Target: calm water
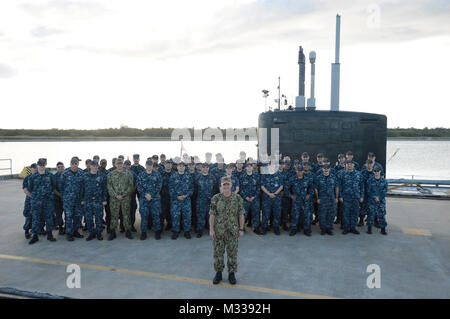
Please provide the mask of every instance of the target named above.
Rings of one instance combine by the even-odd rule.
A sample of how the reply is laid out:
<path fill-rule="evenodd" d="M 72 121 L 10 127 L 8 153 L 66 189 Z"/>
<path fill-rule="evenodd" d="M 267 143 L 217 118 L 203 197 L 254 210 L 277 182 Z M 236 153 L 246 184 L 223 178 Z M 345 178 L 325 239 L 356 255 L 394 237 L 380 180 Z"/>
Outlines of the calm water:
<path fill-rule="evenodd" d="M 180 142 L 164 141 L 83 141 L 77 142 L 66 141 L 62 142 L 0 142 L 0 158 L 13 158 L 13 173 L 19 173 L 23 168 L 41 157 L 47 158 L 49 167 L 55 167 L 58 161 L 63 161 L 67 167 L 72 156 L 77 156 L 81 158 L 83 163 L 79 166 L 84 168 L 84 160 L 93 156 L 97 155 L 108 160 L 108 168 L 112 158 L 121 154 L 132 159 L 132 154 L 137 153 L 141 154 L 141 162 L 150 155 L 163 153 L 170 157 L 180 156 Z M 387 160 L 398 150 L 397 154 L 387 163 L 387 178 L 411 178 L 412 176 L 416 179 L 450 179 L 450 141 L 387 141 Z M 248 156 L 257 157 L 256 141 L 238 142 L 204 142 L 193 141 L 182 143 L 187 153 L 199 155 L 201 160 L 204 160 L 204 153 L 208 151 L 214 154 L 220 151 L 224 156 L 226 161 L 232 161 L 236 159 L 240 151 L 244 150 Z M 0 169 L 9 166 L 8 162 L 0 161 Z M 0 175 L 9 173 L 9 171 L 0 171 Z"/>

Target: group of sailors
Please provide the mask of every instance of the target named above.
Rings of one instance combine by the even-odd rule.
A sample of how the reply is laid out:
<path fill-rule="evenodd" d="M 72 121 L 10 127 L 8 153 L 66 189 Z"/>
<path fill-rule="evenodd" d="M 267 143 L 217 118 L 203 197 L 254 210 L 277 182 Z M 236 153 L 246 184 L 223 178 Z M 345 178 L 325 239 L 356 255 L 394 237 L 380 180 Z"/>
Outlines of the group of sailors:
<path fill-rule="evenodd" d="M 57 171 L 53 175 L 47 168 L 47 159 L 41 158 L 30 166 L 32 172 L 23 180 L 23 189 L 26 195 L 23 214 L 25 218 L 25 235 L 31 245 L 39 240 L 39 235 L 47 235 L 48 241 L 55 241 L 52 231 L 56 230 L 69 241 L 84 237 L 82 231 L 89 231 L 86 240 L 101 239 L 105 227 L 109 241 L 117 237 L 117 228 L 131 240 L 136 232 L 136 209 L 140 214 L 140 240 L 146 240 L 148 231 L 153 228 L 155 239 L 159 240 L 163 231 L 172 231 L 171 238 L 176 240 L 182 230 L 185 238 L 190 239 L 192 227 L 198 238 L 202 237 L 204 230 L 209 228 L 208 222 L 211 197 L 220 192 L 221 177 L 228 176 L 232 182 L 232 190 L 243 198 L 246 224 L 255 234 L 263 235 L 272 230 L 276 235 L 280 235 L 280 230 L 288 231 L 291 237 L 301 230 L 307 236 L 312 236 L 311 225 L 319 224 L 321 235 L 333 235 L 333 224 L 339 224 L 344 234 L 352 233 L 359 234 L 357 227 L 367 226 L 367 233 L 371 234 L 374 226 L 381 229 L 381 234 L 386 235 L 386 210 L 385 197 L 388 189 L 382 166 L 377 161 L 374 153 L 369 153 L 362 167 L 353 159 L 353 153 L 349 151 L 345 154 L 339 154 L 335 166 L 321 153 L 317 154 L 316 161 L 311 161 L 308 153 L 302 153 L 301 158 L 293 160 L 288 156 L 271 156 L 262 153 L 259 161 L 247 157 L 245 152 L 240 152 L 238 161 L 226 164 L 221 153 L 216 153 L 216 162 L 212 163 L 212 153 L 206 153 L 204 163 L 197 156 L 184 155 L 168 160 L 164 154 L 148 157 L 142 167 L 139 154 L 134 154 L 131 162 L 122 155 L 112 159 L 112 167 L 107 169 L 107 160 L 96 156 L 85 161 L 86 169 L 80 170 L 78 157 L 72 157 L 68 168 L 61 162 L 57 162 Z"/>

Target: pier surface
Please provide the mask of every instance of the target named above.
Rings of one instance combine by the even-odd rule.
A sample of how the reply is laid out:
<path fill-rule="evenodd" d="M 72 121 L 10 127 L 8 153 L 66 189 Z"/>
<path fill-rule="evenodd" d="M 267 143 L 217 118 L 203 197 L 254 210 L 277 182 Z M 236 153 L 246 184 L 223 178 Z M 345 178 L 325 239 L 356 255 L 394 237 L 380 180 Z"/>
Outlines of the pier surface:
<path fill-rule="evenodd" d="M 214 286 L 211 281 L 214 275 L 212 240 L 206 235 L 199 239 L 194 237 L 189 240 L 181 236 L 175 241 L 170 239 L 170 233 L 164 232 L 161 240 L 156 242 L 151 231 L 147 240 L 141 242 L 135 232 L 133 241 L 119 233 L 116 241 L 75 239 L 74 243 L 68 242 L 54 230 L 56 242 L 49 242 L 43 235 L 35 245 L 29 245 L 22 229 L 24 219 L 22 215 L 24 196 L 21 187 L 21 179 L 0 180 L 0 217 L 1 221 L 0 244 L 0 290 L 16 289 L 23 291 L 77 298 L 319 298 L 450 298 L 450 201 L 444 200 L 401 198 L 387 198 L 388 236 L 382 236 L 377 228 L 371 236 L 365 233 L 366 227 L 359 227 L 361 235 L 348 234 L 344 235 L 335 227 L 335 236 L 320 236 L 318 226 L 313 226 L 313 237 L 307 237 L 300 232 L 292 238 L 283 230 L 280 237 L 271 232 L 264 236 L 255 235 L 249 228 L 240 241 L 237 278 L 238 284 L 234 286 L 228 285 L 226 269 L 222 284 Z M 379 265 L 381 287 L 371 289 L 367 287 L 368 265 Z M 80 288 L 68 288 L 67 281 L 71 273 L 67 272 L 68 267 L 74 263 L 80 267 Z M 140 223 L 137 211 L 137 229 Z"/>

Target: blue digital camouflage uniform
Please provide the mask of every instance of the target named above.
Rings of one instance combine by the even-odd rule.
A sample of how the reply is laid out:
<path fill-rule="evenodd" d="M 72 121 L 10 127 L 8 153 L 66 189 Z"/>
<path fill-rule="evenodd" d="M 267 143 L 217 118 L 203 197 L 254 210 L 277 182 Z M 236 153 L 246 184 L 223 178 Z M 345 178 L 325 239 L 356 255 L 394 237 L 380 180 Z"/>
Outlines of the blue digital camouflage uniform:
<path fill-rule="evenodd" d="M 364 190 L 365 188 L 364 196 L 364 200 L 362 204 L 361 203 L 361 208 L 359 218 L 363 218 L 368 215 L 369 211 L 368 192 L 368 184 L 367 184 L 370 177 L 374 176 L 373 169 L 372 171 L 368 171 L 366 166 L 363 166 L 363 169 L 361 170 L 361 174 L 363 178 L 364 182 Z"/>
<path fill-rule="evenodd" d="M 362 175 L 359 171 L 353 170 L 352 172 L 346 171 L 341 171 L 344 172 L 340 175 L 339 188 L 339 192 L 340 196 L 343 200 L 342 211 L 343 209 L 342 224 L 345 229 L 349 230 L 355 228 L 358 220 L 360 205 L 359 199 L 364 197 L 364 183 Z"/>
<path fill-rule="evenodd" d="M 132 166 L 130 166 L 130 170 L 133 176 L 134 187 L 133 191 L 131 195 L 130 210 L 130 223 L 133 228 L 135 223 L 135 218 L 137 206 L 136 195 L 137 197 L 138 191 L 136 187 L 137 185 L 138 174 L 137 174 L 132 170 L 131 169 Z"/>
<path fill-rule="evenodd" d="M 313 180 L 309 177 L 303 175 L 302 179 L 296 176 L 291 179 L 289 189 L 290 195 L 293 195 L 297 198 L 293 199 L 291 213 L 291 229 L 297 230 L 299 227 L 299 223 L 301 223 L 305 230 L 309 230 L 311 226 L 311 221 L 312 207 L 308 203 L 313 195 L 314 191 Z M 306 199 L 306 196 L 309 196 L 309 199 Z"/>
<path fill-rule="evenodd" d="M 383 228 L 387 226 L 387 223 L 385 218 L 386 212 L 386 205 L 385 198 L 387 191 L 388 186 L 386 181 L 382 176 L 378 180 L 373 176 L 369 178 L 368 183 L 369 213 L 368 215 L 367 226 L 373 226 L 374 218 L 376 217 L 378 221 L 380 227 Z M 379 202 L 375 202 L 375 197 L 378 197 Z"/>
<path fill-rule="evenodd" d="M 63 201 L 63 207 L 65 214 L 66 234 L 72 234 L 77 231 L 81 225 L 82 211 L 82 207 L 81 202 L 83 199 L 83 180 L 84 172 L 78 168 L 76 172 L 74 172 L 69 168 L 64 171 L 61 184 L 62 189 Z"/>
<path fill-rule="evenodd" d="M 273 213 L 273 225 L 276 229 L 280 226 L 281 212 L 281 195 L 282 194 L 278 193 L 275 198 L 271 198 L 263 191 L 262 200 L 262 227 L 267 229 L 269 219 L 272 211 Z M 261 187 L 263 186 L 271 193 L 276 192 L 279 188 L 279 187 L 284 185 L 284 181 L 282 176 L 279 171 L 278 171 L 273 174 L 261 174 Z"/>
<path fill-rule="evenodd" d="M 53 198 L 54 204 L 54 225 L 62 227 L 64 223 L 62 213 L 63 215 L 63 205 L 62 198 L 56 195 L 55 194 Z M 56 189 L 61 195 L 62 193 L 62 179 L 63 173 L 60 173 L 56 172 L 53 176 Z"/>
<path fill-rule="evenodd" d="M 250 209 L 251 210 L 252 222 L 253 228 L 258 228 L 260 223 L 260 197 L 261 187 L 260 176 L 258 173 L 254 172 L 249 176 L 246 171 L 240 176 L 240 188 L 239 193 L 243 199 L 244 211 L 245 220 L 246 219 Z M 246 200 L 247 196 L 248 198 L 254 197 L 253 201 L 250 202 Z"/>
<path fill-rule="evenodd" d="M 32 226 L 32 222 L 31 205 L 31 198 L 27 194 L 24 203 L 23 215 L 25 218 L 25 222 L 23 228 L 26 232 L 27 231 L 31 230 Z M 24 178 L 22 186 L 22 189 L 28 188 L 28 182 L 31 175 L 31 173 Z"/>
<path fill-rule="evenodd" d="M 283 186 L 282 197 L 282 215 L 281 220 L 284 224 L 289 222 L 289 215 L 292 209 L 292 200 L 288 191 L 290 183 L 291 180 L 295 177 L 297 177 L 292 174 L 295 173 L 292 169 L 284 169 L 281 173 L 284 182 Z"/>
<path fill-rule="evenodd" d="M 203 231 L 205 224 L 209 219 L 209 210 L 212 196 L 214 195 L 214 191 L 215 179 L 211 174 L 204 175 L 200 174 L 196 176 L 195 183 L 197 186 L 198 191 L 196 203 L 197 211 L 197 224 L 196 230 L 199 232 Z"/>
<path fill-rule="evenodd" d="M 313 204 L 314 197 L 310 196 L 309 198 L 305 200 L 305 210 L 309 215 L 312 222 L 313 217 L 314 207 L 314 202 Z M 313 173 L 310 168 L 310 170 L 308 173 L 304 172 L 304 177 L 310 180 L 312 186 L 313 188 L 316 182 L 316 174 Z M 303 226 L 304 219 L 301 213 L 299 221 L 302 226 Z M 306 228 L 304 229 L 310 229 L 308 228 L 304 227 Z M 309 223 L 308 221 L 308 225 L 310 225 Z"/>
<path fill-rule="evenodd" d="M 216 163 L 216 166 L 212 166 L 214 167 L 210 169 L 210 175 L 211 173 L 213 177 L 214 175 L 215 181 L 215 194 L 219 193 L 220 191 L 220 178 L 226 175 L 226 173 L 225 164 L 224 164 L 222 169 L 219 169 L 219 168 Z"/>
<path fill-rule="evenodd" d="M 103 230 L 102 224 L 103 216 L 103 206 L 102 202 L 107 202 L 106 175 L 102 173 L 98 172 L 95 174 L 90 173 L 85 173 L 83 178 L 84 196 L 84 204 L 86 215 L 85 217 L 88 230 L 90 233 L 94 233 L 101 234 Z M 95 221 L 95 229 L 94 226 L 94 219 Z"/>
<path fill-rule="evenodd" d="M 336 197 L 335 192 L 335 188 L 338 187 L 337 180 L 335 176 L 330 173 L 328 177 L 323 174 L 317 175 L 316 183 L 316 187 L 318 194 L 318 199 L 320 199 L 320 204 L 318 204 L 319 222 L 320 228 L 323 230 L 331 230 L 333 226 L 334 219 L 336 214 L 336 205 L 335 201 Z"/>
<path fill-rule="evenodd" d="M 138 178 L 137 183 L 138 191 L 140 194 L 140 200 L 139 202 L 140 206 L 139 210 L 141 217 L 141 232 L 146 234 L 147 230 L 149 217 L 151 213 L 155 233 L 156 232 L 162 230 L 161 219 L 161 198 L 160 194 L 162 187 L 162 179 L 161 174 L 157 171 L 152 170 L 152 171 L 149 175 L 147 171 L 141 172 Z M 152 197 L 150 201 L 145 198 L 146 193 Z"/>
<path fill-rule="evenodd" d="M 54 188 L 55 190 L 54 180 L 51 174 L 46 170 L 44 174 L 40 174 L 37 171 L 28 178 L 28 185 L 27 189 L 31 192 L 31 198 L 30 202 L 32 219 L 32 234 L 37 236 L 40 232 L 42 224 L 42 218 L 45 218 L 46 230 L 50 234 L 53 229 L 53 203 L 52 198 Z"/>
<path fill-rule="evenodd" d="M 189 173 L 186 172 L 182 175 L 175 171 L 170 178 L 169 184 L 169 188 L 171 201 L 171 215 L 173 230 L 175 232 L 180 232 L 180 219 L 183 214 L 183 228 L 184 232 L 189 232 L 191 225 L 191 197 L 193 193 L 193 189 L 194 187 L 192 177 Z M 188 196 L 182 200 L 178 200 L 178 196 L 182 196 L 183 195 Z"/>
<path fill-rule="evenodd" d="M 174 171 L 166 172 L 165 170 L 161 173 L 162 181 L 162 187 L 160 195 L 161 195 L 161 204 L 162 208 L 161 219 L 162 224 L 165 218 L 169 224 L 171 222 L 170 203 L 170 195 L 169 186 L 170 178 L 173 172 Z"/>

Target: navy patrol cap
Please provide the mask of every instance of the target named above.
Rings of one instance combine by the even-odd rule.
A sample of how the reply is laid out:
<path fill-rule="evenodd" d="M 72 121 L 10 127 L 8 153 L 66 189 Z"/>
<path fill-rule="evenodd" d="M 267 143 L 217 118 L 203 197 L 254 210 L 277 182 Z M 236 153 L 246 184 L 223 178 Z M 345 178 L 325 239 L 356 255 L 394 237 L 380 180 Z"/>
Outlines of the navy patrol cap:
<path fill-rule="evenodd" d="M 330 168 L 330 164 L 325 164 L 324 163 L 323 168 Z"/>
<path fill-rule="evenodd" d="M 94 160 L 92 161 L 91 161 L 90 165 L 93 166 L 98 166 L 98 162 Z"/>
<path fill-rule="evenodd" d="M 369 152 L 368 155 L 368 157 L 375 157 L 375 153 L 373 152 Z"/>
<path fill-rule="evenodd" d="M 294 164 L 298 164 L 301 162 L 297 159 L 295 159 L 294 162 Z"/>
<path fill-rule="evenodd" d="M 148 165 L 153 165 L 153 161 L 151 159 L 147 159 L 145 164 Z"/>
<path fill-rule="evenodd" d="M 73 156 L 75 157 L 72 157 L 70 163 L 72 164 L 76 164 L 74 163 L 78 164 L 80 160 L 77 156 Z"/>
<path fill-rule="evenodd" d="M 376 165 L 373 169 L 374 173 L 376 171 L 381 171 L 381 169 L 377 166 Z"/>
<path fill-rule="evenodd" d="M 140 158 L 140 155 L 138 154 L 133 154 L 133 158 Z"/>
<path fill-rule="evenodd" d="M 44 158 L 39 158 L 37 162 L 37 165 L 40 166 L 45 166 L 47 164 L 47 160 Z"/>
<path fill-rule="evenodd" d="M 339 155 L 338 153 L 338 158 L 345 158 L 345 155 L 341 153 Z"/>
<path fill-rule="evenodd" d="M 299 165 L 297 168 L 297 171 L 301 171 L 299 170 L 303 171 L 304 169 L 303 165 Z"/>
<path fill-rule="evenodd" d="M 309 158 L 309 154 L 307 152 L 303 152 L 301 156 L 304 157 L 304 156 L 308 156 Z"/>
<path fill-rule="evenodd" d="M 129 160 L 125 160 L 124 163 L 124 165 L 131 165 L 131 161 Z"/>

